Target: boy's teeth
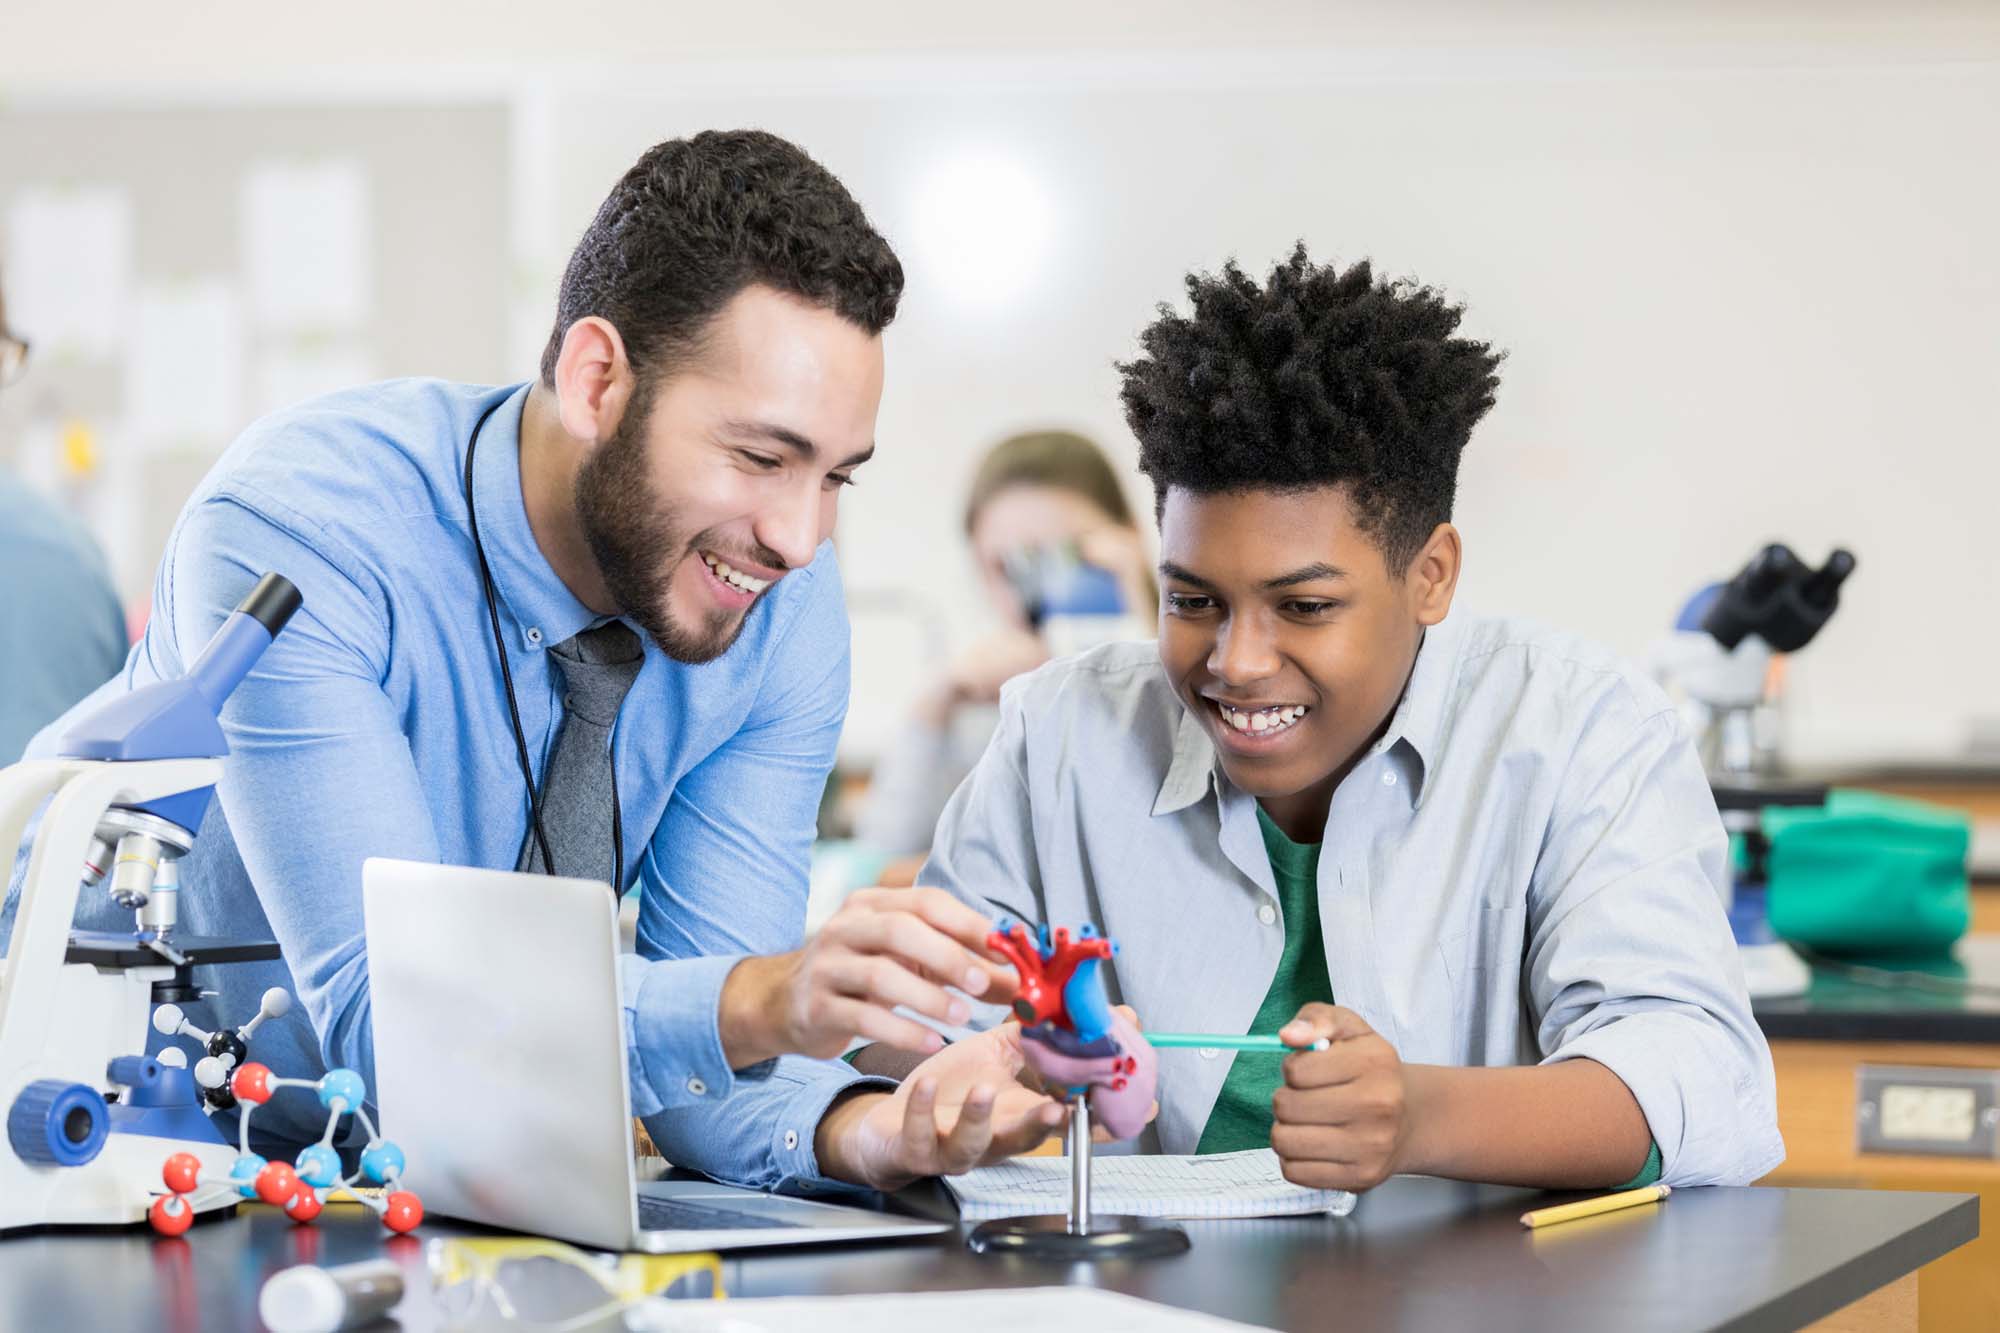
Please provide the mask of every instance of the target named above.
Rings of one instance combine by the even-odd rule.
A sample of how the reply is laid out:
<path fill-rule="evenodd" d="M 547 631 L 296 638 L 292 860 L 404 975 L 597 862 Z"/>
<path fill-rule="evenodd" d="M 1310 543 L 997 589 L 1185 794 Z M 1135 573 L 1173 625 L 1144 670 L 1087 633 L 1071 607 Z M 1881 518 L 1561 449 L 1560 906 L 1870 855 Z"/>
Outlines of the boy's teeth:
<path fill-rule="evenodd" d="M 1255 733 L 1281 729 L 1297 721 L 1308 710 L 1301 706 L 1285 706 L 1249 713 L 1218 704 L 1219 710 L 1230 724 L 1239 731 Z"/>

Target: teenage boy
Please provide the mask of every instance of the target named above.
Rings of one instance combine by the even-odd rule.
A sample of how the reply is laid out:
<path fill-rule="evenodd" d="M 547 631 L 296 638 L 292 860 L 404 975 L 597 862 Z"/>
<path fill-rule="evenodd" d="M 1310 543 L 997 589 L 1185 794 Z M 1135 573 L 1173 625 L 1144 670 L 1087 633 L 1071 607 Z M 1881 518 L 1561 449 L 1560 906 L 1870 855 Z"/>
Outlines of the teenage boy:
<path fill-rule="evenodd" d="M 1493 401 L 1499 354 L 1457 333 L 1462 311 L 1429 289 L 1311 262 L 1302 246 L 1261 285 L 1234 266 L 1188 279 L 1189 314 L 1164 308 L 1124 372 L 1123 400 L 1157 498 L 1163 594 L 1158 644 L 1117 644 L 1050 665 L 1008 687 L 996 740 L 945 811 L 922 879 L 985 909 L 1052 924 L 1092 921 L 1121 943 L 1109 986 L 1154 1028 L 1331 1039 L 1327 1051 L 1274 1056 L 1162 1050 L 1159 1117 L 1146 1146 L 1177 1153 L 1274 1146 L 1288 1178 L 1304 1186 L 1368 1189 L 1398 1171 L 1549 1187 L 1751 1182 L 1781 1161 L 1769 1051 L 1753 1021 L 1725 916 L 1726 840 L 1698 758 L 1666 697 L 1611 654 L 1568 635 L 1451 608 L 1464 555 L 1450 516 L 1461 449 Z"/>

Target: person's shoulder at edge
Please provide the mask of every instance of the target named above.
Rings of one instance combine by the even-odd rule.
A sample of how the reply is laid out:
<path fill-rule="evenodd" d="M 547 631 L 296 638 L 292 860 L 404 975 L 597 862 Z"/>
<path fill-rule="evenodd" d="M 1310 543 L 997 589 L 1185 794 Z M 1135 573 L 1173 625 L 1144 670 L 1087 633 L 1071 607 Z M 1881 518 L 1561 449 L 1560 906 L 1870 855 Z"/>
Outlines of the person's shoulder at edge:
<path fill-rule="evenodd" d="M 4 470 L 0 470 L 0 513 L 7 520 L 0 524 L 0 548 L 24 555 L 31 552 L 83 563 L 91 572 L 101 572 L 105 566 L 102 554 L 83 523 L 45 494 Z"/>

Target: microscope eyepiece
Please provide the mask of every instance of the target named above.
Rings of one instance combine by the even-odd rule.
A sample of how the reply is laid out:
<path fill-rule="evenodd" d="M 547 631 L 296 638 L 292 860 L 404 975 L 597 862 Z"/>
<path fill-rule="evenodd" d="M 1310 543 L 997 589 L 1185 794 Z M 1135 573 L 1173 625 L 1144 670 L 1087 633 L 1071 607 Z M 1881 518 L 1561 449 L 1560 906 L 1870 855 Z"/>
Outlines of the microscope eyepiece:
<path fill-rule="evenodd" d="M 294 584 L 283 576 L 274 572 L 267 573 L 235 609 L 254 618 L 275 638 L 302 603 L 302 596 Z"/>
<path fill-rule="evenodd" d="M 1800 599 L 1808 605 L 1817 608 L 1830 608 L 1836 603 L 1838 589 L 1855 568 L 1855 557 L 1844 549 L 1836 549 L 1821 568 L 1810 575 L 1800 589 Z"/>

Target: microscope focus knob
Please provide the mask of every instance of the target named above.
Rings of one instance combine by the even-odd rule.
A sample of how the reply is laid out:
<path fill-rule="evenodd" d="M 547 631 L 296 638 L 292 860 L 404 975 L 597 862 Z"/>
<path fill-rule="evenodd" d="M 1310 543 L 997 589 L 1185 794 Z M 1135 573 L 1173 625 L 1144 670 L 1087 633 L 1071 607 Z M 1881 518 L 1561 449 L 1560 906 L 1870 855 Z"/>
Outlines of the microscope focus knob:
<path fill-rule="evenodd" d="M 106 1073 L 108 1082 L 138 1090 L 151 1088 L 160 1081 L 163 1067 L 159 1061 L 149 1057 L 133 1055 L 117 1057 L 109 1062 Z"/>
<path fill-rule="evenodd" d="M 85 1165 L 101 1151 L 109 1131 L 109 1112 L 101 1094 L 91 1086 L 55 1079 L 33 1081 L 18 1094 L 7 1116 L 8 1139 L 18 1157 L 31 1165 L 70 1167 Z"/>

